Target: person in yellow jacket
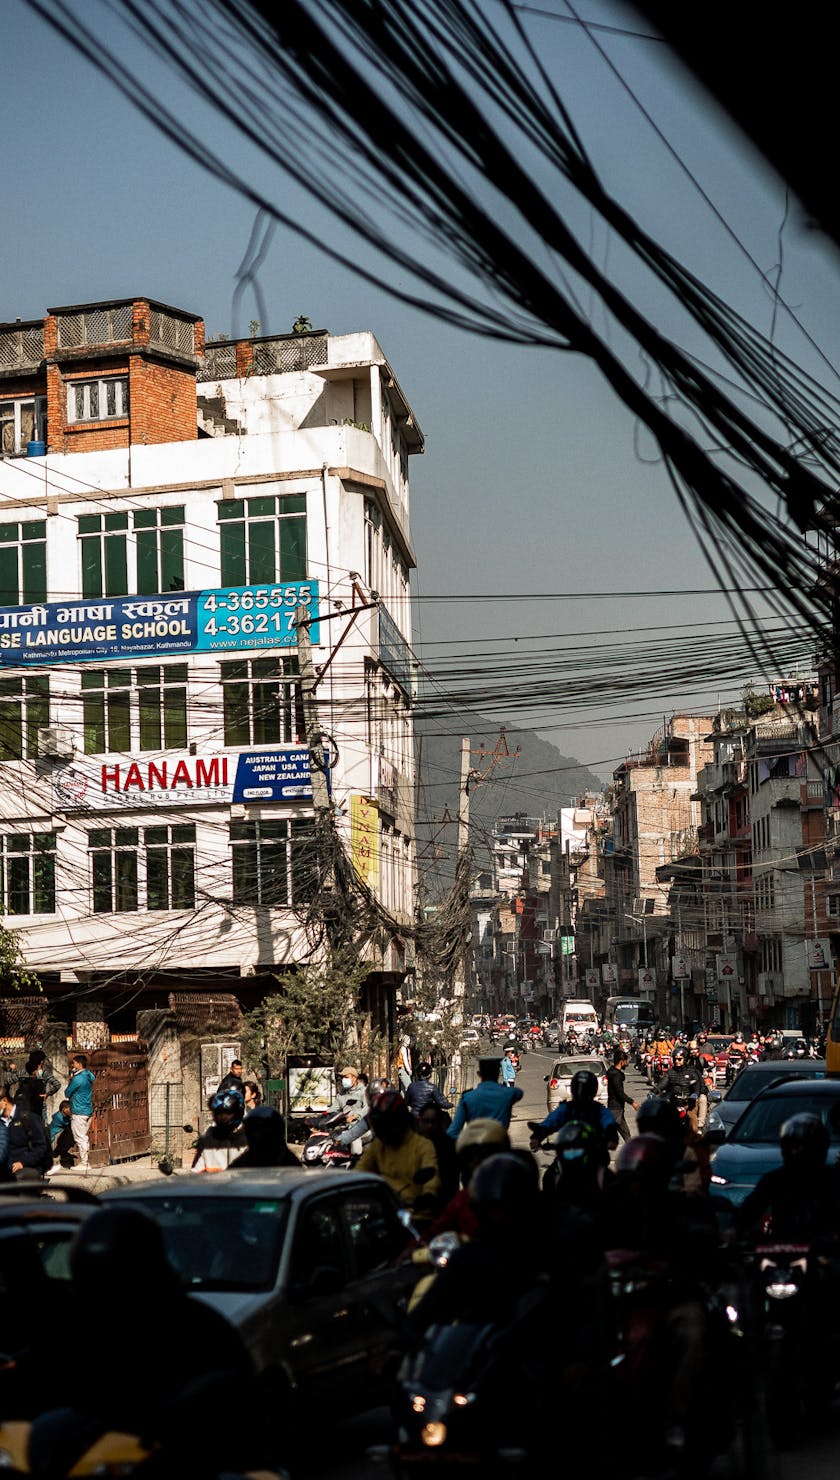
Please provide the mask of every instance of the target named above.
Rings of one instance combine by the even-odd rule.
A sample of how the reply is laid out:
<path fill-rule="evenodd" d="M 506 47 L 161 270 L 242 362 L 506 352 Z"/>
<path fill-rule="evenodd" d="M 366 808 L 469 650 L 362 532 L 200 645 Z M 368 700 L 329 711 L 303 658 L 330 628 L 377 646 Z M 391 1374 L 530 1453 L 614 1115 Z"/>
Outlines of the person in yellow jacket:
<path fill-rule="evenodd" d="M 432 1141 L 411 1129 L 409 1109 L 402 1094 L 395 1090 L 386 1090 L 377 1097 L 371 1108 L 369 1119 L 375 1138 L 364 1150 L 355 1170 L 375 1173 L 385 1179 L 418 1223 L 427 1222 L 437 1209 L 440 1190 L 440 1179 L 436 1153 Z"/>

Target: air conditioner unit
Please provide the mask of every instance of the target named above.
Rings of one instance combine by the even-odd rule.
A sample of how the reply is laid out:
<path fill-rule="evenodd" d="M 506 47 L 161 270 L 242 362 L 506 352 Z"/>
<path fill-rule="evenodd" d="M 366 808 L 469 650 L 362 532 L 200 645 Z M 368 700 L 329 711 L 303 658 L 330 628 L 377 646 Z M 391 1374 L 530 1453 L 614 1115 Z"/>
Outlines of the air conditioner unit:
<path fill-rule="evenodd" d="M 60 759 L 71 759 L 75 753 L 75 741 L 72 732 L 63 728 L 50 726 L 38 728 L 38 752 L 41 757 Z"/>
<path fill-rule="evenodd" d="M 543 940 L 548 943 L 557 942 L 558 932 L 556 928 L 546 928 L 543 933 Z"/>

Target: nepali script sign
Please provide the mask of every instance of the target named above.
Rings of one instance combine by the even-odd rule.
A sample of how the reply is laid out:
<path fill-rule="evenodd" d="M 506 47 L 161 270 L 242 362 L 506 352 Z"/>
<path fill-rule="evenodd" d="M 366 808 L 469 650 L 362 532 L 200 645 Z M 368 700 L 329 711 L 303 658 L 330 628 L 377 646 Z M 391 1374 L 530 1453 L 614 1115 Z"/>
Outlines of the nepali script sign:
<path fill-rule="evenodd" d="M 298 605 L 309 611 L 311 642 L 318 643 L 318 582 L 311 581 L 144 596 L 129 596 L 0 608 L 0 665 L 19 667 L 53 664 L 240 651 L 246 649 L 297 646 L 295 615 Z"/>

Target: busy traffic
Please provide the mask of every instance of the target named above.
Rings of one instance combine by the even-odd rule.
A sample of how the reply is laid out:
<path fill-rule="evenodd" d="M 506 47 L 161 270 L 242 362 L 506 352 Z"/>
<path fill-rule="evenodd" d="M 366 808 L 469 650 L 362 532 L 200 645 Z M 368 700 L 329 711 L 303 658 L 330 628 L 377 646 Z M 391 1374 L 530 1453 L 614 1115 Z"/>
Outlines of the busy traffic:
<path fill-rule="evenodd" d="M 771 1475 L 818 1453 L 833 1431 L 840 1360 L 837 1235 L 840 1230 L 840 1079 L 827 1075 L 824 1043 L 782 1033 L 722 1035 L 602 1021 L 588 1004 L 553 1022 L 477 1017 L 474 1086 L 451 1100 L 446 1075 L 408 1034 L 399 1082 L 370 1082 L 360 1066 L 340 1064 L 332 1104 L 288 1126 L 236 1063 L 208 1103 L 210 1118 L 189 1168 L 101 1188 L 59 1164 L 36 1166 L 48 1063 L 2 1091 L 0 1465 L 8 1472 L 56 1477 L 87 1474 L 263 1474 L 323 1477 L 462 1473 L 464 1465 L 496 1473 L 548 1464 L 561 1436 L 564 1457 L 585 1462 L 604 1417 L 645 1443 L 620 1457 L 626 1475 Z M 121 1321 L 118 1358 L 92 1372 L 88 1362 L 44 1363 L 42 1336 L 52 1325 L 100 1336 Z M 131 1321 L 140 1298 L 145 1319 Z"/>

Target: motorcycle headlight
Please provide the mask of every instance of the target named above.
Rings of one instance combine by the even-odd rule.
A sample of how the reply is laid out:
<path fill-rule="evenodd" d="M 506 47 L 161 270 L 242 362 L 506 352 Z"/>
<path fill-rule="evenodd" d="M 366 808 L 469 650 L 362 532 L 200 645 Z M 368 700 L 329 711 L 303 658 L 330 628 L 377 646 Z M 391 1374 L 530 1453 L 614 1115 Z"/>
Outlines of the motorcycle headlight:
<path fill-rule="evenodd" d="M 13 1457 L 7 1449 L 0 1449 L 0 1470 L 14 1468 L 14 1462 Z"/>
<path fill-rule="evenodd" d="M 766 1292 L 770 1298 L 780 1300 L 790 1298 L 798 1293 L 799 1287 L 797 1283 L 793 1281 L 787 1281 L 775 1280 L 770 1282 L 766 1286 Z"/>
<path fill-rule="evenodd" d="M 724 1186 L 728 1184 L 728 1179 L 712 1173 L 711 1178 L 711 1183 L 717 1185 Z"/>
<path fill-rule="evenodd" d="M 447 1435 L 447 1430 L 446 1425 L 442 1422 L 430 1422 L 425 1425 L 421 1431 L 421 1439 L 424 1444 L 429 1447 L 437 1447 L 441 1445 L 445 1442 Z"/>

